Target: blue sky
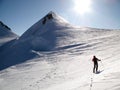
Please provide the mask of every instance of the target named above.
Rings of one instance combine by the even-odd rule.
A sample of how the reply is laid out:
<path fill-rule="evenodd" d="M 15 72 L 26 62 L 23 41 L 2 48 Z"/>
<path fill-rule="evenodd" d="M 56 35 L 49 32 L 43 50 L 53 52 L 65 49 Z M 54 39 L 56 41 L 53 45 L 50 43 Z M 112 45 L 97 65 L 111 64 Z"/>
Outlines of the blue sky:
<path fill-rule="evenodd" d="M 92 3 L 90 7 L 92 11 L 89 13 L 84 13 L 84 15 L 81 15 L 75 12 L 73 9 L 75 6 L 74 0 L 0 0 L 0 20 L 4 22 L 7 25 L 16 33 L 19 35 L 20 35 L 25 32 L 28 28 L 39 20 L 44 16 L 50 11 L 54 11 L 55 12 L 67 20 L 72 24 L 74 25 L 91 27 L 98 28 L 115 29 L 120 29 L 120 0 L 92 0 Z"/>

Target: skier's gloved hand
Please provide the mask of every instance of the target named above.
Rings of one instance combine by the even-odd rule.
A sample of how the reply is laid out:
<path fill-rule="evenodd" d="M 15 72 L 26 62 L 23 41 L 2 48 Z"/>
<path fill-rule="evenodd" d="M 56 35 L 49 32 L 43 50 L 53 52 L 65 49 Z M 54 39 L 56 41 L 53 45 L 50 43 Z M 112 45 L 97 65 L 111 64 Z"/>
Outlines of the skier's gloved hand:
<path fill-rule="evenodd" d="M 99 58 L 98 61 L 101 61 Z"/>

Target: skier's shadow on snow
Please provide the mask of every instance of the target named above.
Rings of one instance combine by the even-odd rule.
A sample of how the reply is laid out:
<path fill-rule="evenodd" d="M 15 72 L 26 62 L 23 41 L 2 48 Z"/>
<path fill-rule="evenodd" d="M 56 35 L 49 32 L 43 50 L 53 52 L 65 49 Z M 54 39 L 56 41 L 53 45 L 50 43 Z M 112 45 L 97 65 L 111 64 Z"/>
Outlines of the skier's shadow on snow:
<path fill-rule="evenodd" d="M 103 72 L 105 70 L 100 70 L 95 73 L 95 74 L 99 74 Z"/>

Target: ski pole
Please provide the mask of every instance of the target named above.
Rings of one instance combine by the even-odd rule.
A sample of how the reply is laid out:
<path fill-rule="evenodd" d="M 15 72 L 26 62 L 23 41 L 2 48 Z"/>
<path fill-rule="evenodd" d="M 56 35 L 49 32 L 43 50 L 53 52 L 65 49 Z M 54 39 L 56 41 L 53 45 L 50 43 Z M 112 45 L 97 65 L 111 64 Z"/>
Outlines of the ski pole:
<path fill-rule="evenodd" d="M 101 60 L 101 63 L 104 69 L 104 66 Z"/>

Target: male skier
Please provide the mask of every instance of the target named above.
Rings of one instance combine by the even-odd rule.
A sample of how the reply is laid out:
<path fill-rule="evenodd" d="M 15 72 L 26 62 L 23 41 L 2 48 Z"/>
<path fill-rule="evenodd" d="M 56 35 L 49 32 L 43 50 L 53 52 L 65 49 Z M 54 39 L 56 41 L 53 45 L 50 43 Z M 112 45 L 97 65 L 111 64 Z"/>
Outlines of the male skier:
<path fill-rule="evenodd" d="M 92 60 L 94 64 L 93 71 L 93 73 L 97 73 L 98 71 L 98 61 L 102 61 L 97 58 L 96 59 L 96 55 L 95 57 L 94 55 Z"/>

